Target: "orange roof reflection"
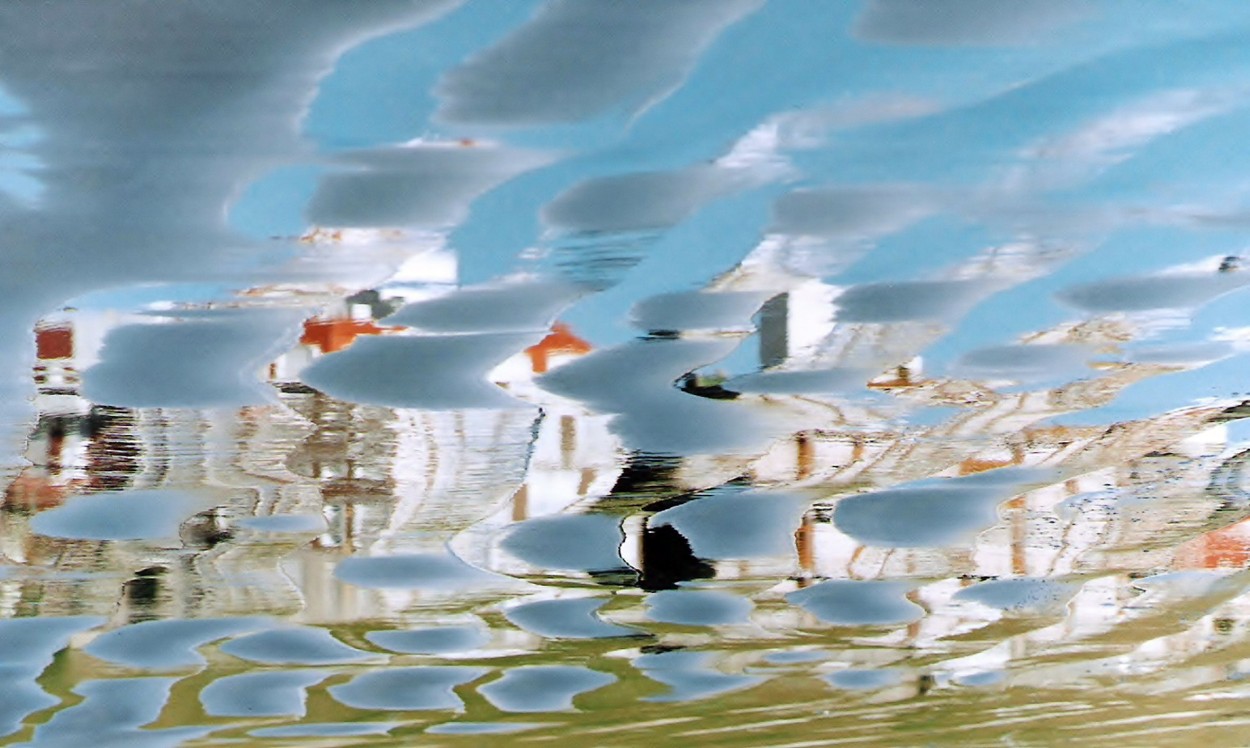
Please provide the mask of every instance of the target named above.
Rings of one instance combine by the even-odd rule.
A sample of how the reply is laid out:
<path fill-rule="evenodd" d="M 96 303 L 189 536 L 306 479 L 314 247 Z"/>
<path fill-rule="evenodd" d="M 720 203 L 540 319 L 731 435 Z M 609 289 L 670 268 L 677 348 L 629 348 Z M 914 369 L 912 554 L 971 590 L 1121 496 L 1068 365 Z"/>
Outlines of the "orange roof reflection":
<path fill-rule="evenodd" d="M 74 347 L 73 328 L 67 324 L 60 324 L 56 325 L 41 325 L 36 328 L 37 359 L 44 360 L 71 359 L 74 355 Z"/>
<path fill-rule="evenodd" d="M 549 334 L 537 344 L 526 349 L 525 353 L 530 357 L 531 361 L 532 372 L 536 374 L 545 373 L 549 367 L 549 362 L 551 354 L 566 353 L 576 355 L 588 354 L 593 348 L 588 342 L 574 335 L 569 327 L 563 323 L 556 323 Z"/>
<path fill-rule="evenodd" d="M 350 346 L 359 335 L 378 335 L 402 329 L 401 327 L 386 327 L 377 325 L 371 320 L 359 320 L 347 318 L 330 319 L 312 318 L 304 322 L 304 332 L 300 339 L 301 344 L 314 346 L 324 353 L 332 353 L 340 351 Z"/>
<path fill-rule="evenodd" d="M 963 476 L 973 475 L 988 471 L 1012 466 L 1020 464 L 1020 459 L 1001 460 L 989 459 L 968 458 L 962 461 L 958 465 L 958 475 Z"/>
<path fill-rule="evenodd" d="M 1250 519 L 1216 530 L 1204 534 L 1184 543 L 1177 548 L 1176 561 L 1179 568 L 1196 569 L 1244 568 L 1250 565 Z"/>

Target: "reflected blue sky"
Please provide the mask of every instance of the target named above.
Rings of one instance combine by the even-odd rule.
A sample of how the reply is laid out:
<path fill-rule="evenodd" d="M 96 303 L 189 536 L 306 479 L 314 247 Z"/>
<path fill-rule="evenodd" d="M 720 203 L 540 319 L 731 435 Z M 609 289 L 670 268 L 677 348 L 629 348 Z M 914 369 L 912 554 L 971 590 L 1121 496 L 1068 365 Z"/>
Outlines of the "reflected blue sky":
<path fill-rule="evenodd" d="M 1032 10 L 970 30 L 985 4 L 957 2 L 937 19 L 890 19 L 893 3 L 836 3 L 814 9 L 789 3 L 767 3 L 717 38 L 680 85 L 638 112 L 616 108 L 585 121 L 541 126 L 485 127 L 437 121 L 435 88 L 450 63 L 470 57 L 540 12 L 540 3 L 464 4 L 428 25 L 371 40 L 346 53 L 323 81 L 301 128 L 322 154 L 396 143 L 418 137 L 501 137 L 511 144 L 559 151 L 565 158 L 484 195 L 451 237 L 464 283 L 482 282 L 532 265 L 520 257 L 526 249 L 552 243 L 536 219 L 542 206 L 581 180 L 622 171 L 679 169 L 716 158 L 760 123 L 791 116 L 820 143 L 785 154 L 797 169 L 781 180 L 711 202 L 680 226 L 646 240 L 645 258 L 618 285 L 579 303 L 567 316 L 597 344 L 620 342 L 631 334 L 621 321 L 632 302 L 655 293 L 697 287 L 743 258 L 769 225 L 771 202 L 781 191 L 808 184 L 896 183 L 951 187 L 963 192 L 957 209 L 882 238 L 877 248 L 836 278 L 841 283 L 919 278 L 1026 230 L 1099 248 L 1005 300 L 990 299 L 930 352 L 934 361 L 949 361 L 968 348 L 997 343 L 1064 318 L 1047 296 L 1070 282 L 1115 273 L 1130 256 L 1136 269 L 1238 248 L 1235 234 L 1154 225 L 1117 227 L 1114 214 L 1145 209 L 1162 197 L 1152 183 L 1185 190 L 1186 202 L 1204 196 L 1227 202 L 1243 129 L 1237 109 L 1164 136 L 1074 184 L 1043 185 L 1026 195 L 994 194 L 1022 149 L 1161 91 L 1209 91 L 1212 97 L 1235 95 L 1247 48 L 1234 30 L 1250 16 L 1249 10 L 1225 3 L 1207 3 L 1203 9 L 1109 1 Z M 297 235 L 307 228 L 305 209 L 326 166 L 314 162 L 278 168 L 252 184 L 232 208 L 233 225 L 254 236 Z M 933 114 L 890 124 L 891 111 L 933 110 Z M 1064 226 L 1074 205 L 1093 225 Z"/>
<path fill-rule="evenodd" d="M 978 348 L 1003 345 L 1072 319 L 1072 310 L 1056 299 L 1072 286 L 1118 275 L 1148 273 L 1243 250 L 1239 228 L 1245 225 L 1244 101 L 1250 9 L 1210 1 L 1180 8 L 1164 2 L 1053 3 L 1008 14 L 985 0 L 959 0 L 938 11 L 907 0 L 872 0 L 811 6 L 750 0 L 693 3 L 679 11 L 658 4 L 649 28 L 622 14 L 617 34 L 639 33 L 650 51 L 641 69 L 629 45 L 609 46 L 593 24 L 580 27 L 575 3 L 439 1 L 423 4 L 415 28 L 399 23 L 346 46 L 316 83 L 297 122 L 304 149 L 284 152 L 238 184 L 225 209 L 242 247 L 225 252 L 228 264 L 263 280 L 274 262 L 292 253 L 273 238 L 300 236 L 323 214 L 325 186 L 351 177 L 360 152 L 420 140 L 494 143 L 543 158 L 466 196 L 443 196 L 468 210 L 439 228 L 457 259 L 457 281 L 468 286 L 528 271 L 567 277 L 592 289 L 561 316 L 600 348 L 635 337 L 627 321 L 633 305 L 656 294 L 702 288 L 729 271 L 778 230 L 783 196 L 811 188 L 893 190 L 902 201 L 855 209 L 881 213 L 821 255 L 795 259 L 800 272 L 839 286 L 929 279 L 949 273 L 991 247 L 1031 241 L 1066 254 L 1050 271 L 984 297 L 920 352 L 935 375 Z M 552 208 L 598 180 L 644 175 L 676 179 L 709 167 L 718 186 L 663 225 L 621 232 L 575 216 L 571 227 L 553 219 Z M 45 124 L 14 93 L 0 93 L 0 185 L 17 205 L 42 210 Z M 101 273 L 100 288 L 80 297 L 90 279 L 66 283 L 67 305 L 98 308 L 226 300 L 239 288 L 234 282 L 162 282 L 123 273 Z M 1143 404 L 1173 391 L 1228 393 L 1237 365 L 1227 362 L 1132 387 L 1115 405 L 1074 416 L 1083 419 L 1141 417 Z M 1237 324 L 1241 291 L 1207 304 L 1187 322 L 1155 330 L 1152 341 L 1166 345 L 1206 340 Z M 757 344 L 749 340 L 715 367 L 728 374 L 748 373 L 756 364 Z M 640 185 L 636 192 L 606 191 L 600 211 L 618 210 L 656 188 Z M 562 46 L 544 43 L 571 28 L 583 35 Z M 654 29 L 688 29 L 686 41 L 675 42 Z M 481 108 L 487 90 L 506 111 Z M 746 158 L 751 178 L 730 177 Z M 505 54 L 518 56 L 520 67 L 500 66 Z"/>

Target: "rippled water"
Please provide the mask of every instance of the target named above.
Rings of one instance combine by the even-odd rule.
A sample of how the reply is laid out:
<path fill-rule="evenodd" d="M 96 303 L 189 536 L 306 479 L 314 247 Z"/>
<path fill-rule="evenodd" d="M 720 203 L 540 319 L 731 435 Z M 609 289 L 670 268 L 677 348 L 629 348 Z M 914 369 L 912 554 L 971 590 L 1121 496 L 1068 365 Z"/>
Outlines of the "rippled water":
<path fill-rule="evenodd" d="M 1202 0 L 1003 1 L 525 0 L 11 0 L 0 9 L 0 743 L 40 745 L 376 745 L 574 742 L 581 745 L 1229 745 L 1250 743 L 1250 428 L 1247 230 L 1250 226 L 1250 5 Z"/>

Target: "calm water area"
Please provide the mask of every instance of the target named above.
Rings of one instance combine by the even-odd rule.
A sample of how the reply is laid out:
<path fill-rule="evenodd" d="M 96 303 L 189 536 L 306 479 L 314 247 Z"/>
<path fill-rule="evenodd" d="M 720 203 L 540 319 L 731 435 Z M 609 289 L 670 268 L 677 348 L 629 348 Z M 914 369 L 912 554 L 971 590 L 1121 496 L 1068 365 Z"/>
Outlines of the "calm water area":
<path fill-rule="evenodd" d="M 0 20 L 0 745 L 89 746 L 1129 746 L 1250 746 L 1250 118 L 1250 3 L 1197 0 L 7 0 Z"/>

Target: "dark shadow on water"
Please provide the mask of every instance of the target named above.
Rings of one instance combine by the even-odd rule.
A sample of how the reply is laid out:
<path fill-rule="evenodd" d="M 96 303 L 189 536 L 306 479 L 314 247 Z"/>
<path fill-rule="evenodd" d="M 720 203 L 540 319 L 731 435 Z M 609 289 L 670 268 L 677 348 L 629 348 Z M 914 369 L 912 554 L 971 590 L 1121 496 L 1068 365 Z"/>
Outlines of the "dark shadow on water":
<path fill-rule="evenodd" d="M 715 576 L 715 568 L 694 555 L 688 540 L 669 524 L 658 527 L 646 527 L 642 537 L 642 568 L 636 585 L 646 591 L 651 592 L 676 588 L 680 582 L 711 578 Z"/>
<path fill-rule="evenodd" d="M 703 493 L 680 486 L 677 472 L 683 462 L 679 457 L 636 452 L 626 465 L 610 493 L 594 505 L 592 511 L 616 514 L 644 513 L 643 527 L 638 540 L 639 568 L 635 579 L 630 584 L 648 592 L 673 589 L 681 582 L 714 578 L 715 568 L 694 554 L 688 540 L 672 525 L 651 526 L 651 516 L 661 511 L 698 499 Z M 596 574 L 596 580 L 602 584 L 619 578 L 619 574 Z"/>
<path fill-rule="evenodd" d="M 122 604 L 126 612 L 126 621 L 130 624 L 156 620 L 161 617 L 156 611 L 170 594 L 161 580 L 167 571 L 164 567 L 154 566 L 138 570 L 132 578 L 123 584 Z"/>

